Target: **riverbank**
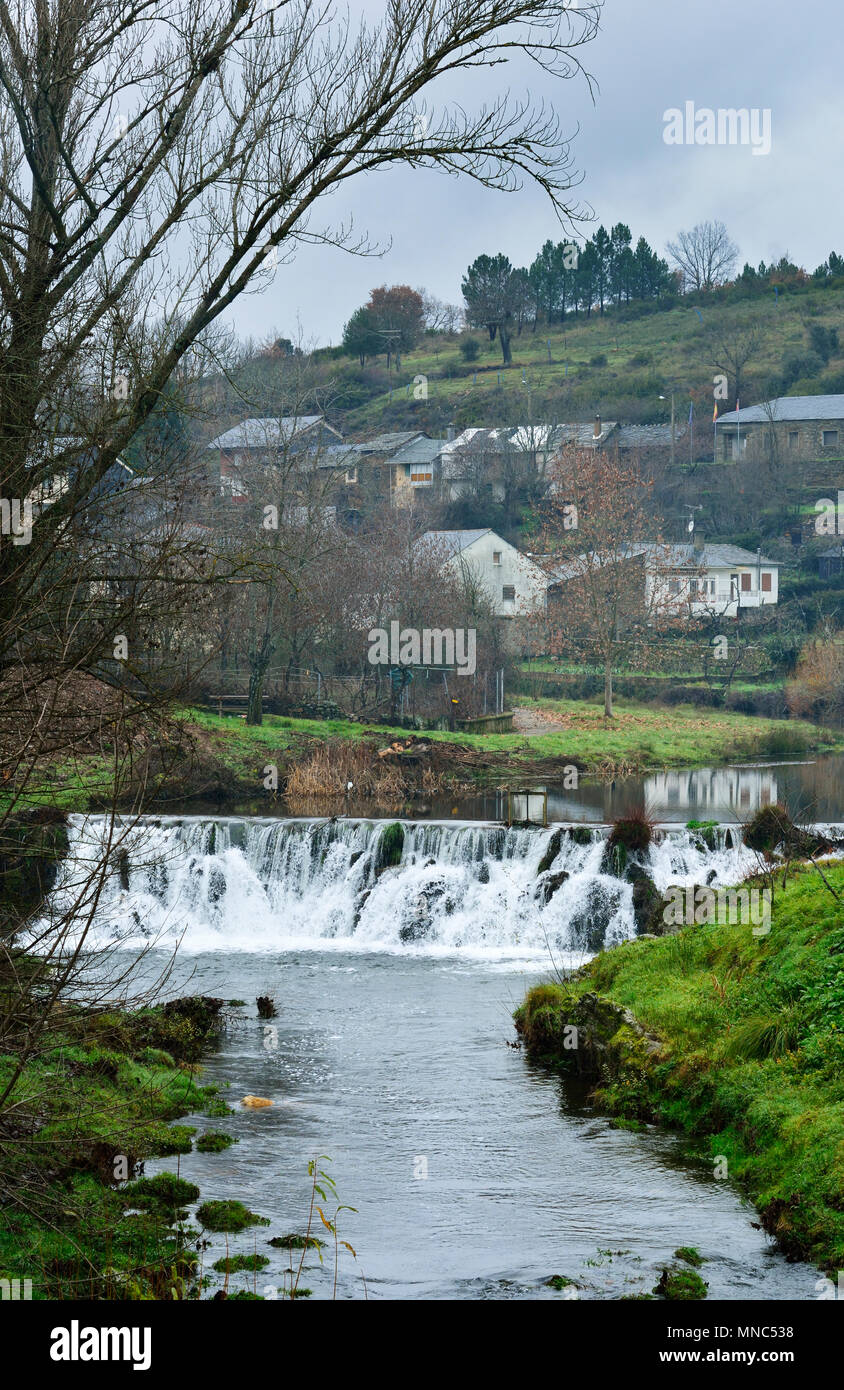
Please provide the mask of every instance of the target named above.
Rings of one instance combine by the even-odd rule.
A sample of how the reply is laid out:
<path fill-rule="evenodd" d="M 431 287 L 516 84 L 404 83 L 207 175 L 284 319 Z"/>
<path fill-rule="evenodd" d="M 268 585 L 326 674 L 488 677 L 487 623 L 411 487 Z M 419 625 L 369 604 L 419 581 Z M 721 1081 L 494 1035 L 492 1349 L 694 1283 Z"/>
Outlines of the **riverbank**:
<path fill-rule="evenodd" d="M 527 782 L 562 780 L 568 768 L 589 776 L 612 778 L 665 769 L 762 758 L 798 757 L 844 748 L 844 735 L 804 721 L 782 721 L 682 706 L 662 707 L 621 701 L 613 721 L 605 720 L 600 705 L 584 701 L 522 701 L 531 714 L 531 728 L 549 730 L 527 734 L 475 734 L 440 732 L 409 734 L 407 730 L 342 720 L 310 720 L 267 715 L 262 726 L 247 726 L 242 719 L 191 709 L 174 714 L 165 736 L 128 760 L 97 754 L 43 767 L 30 781 L 25 801 L 77 811 L 106 807 L 115 796 L 115 768 L 121 772 L 116 798 L 122 807 L 137 802 L 143 788 L 145 803 L 160 807 L 194 798 L 223 805 L 270 800 L 278 794 L 343 798 L 349 782 L 376 805 L 395 810 L 408 797 L 491 787 L 519 787 Z"/>
<path fill-rule="evenodd" d="M 117 1007 L 92 1011 L 59 1004 L 53 1010 L 0 1115 L 3 1161 L 0 1170 L 0 1279 L 31 1280 L 33 1299 L 178 1299 L 198 1296 L 197 1231 L 185 1225 L 185 1206 L 198 1198 L 200 1189 L 178 1177 L 180 1156 L 191 1151 L 197 1127 L 172 1123 L 190 1112 L 205 1113 L 212 1137 L 196 1141 L 225 1148 L 229 1139 L 215 1140 L 219 1116 L 230 1113 L 216 1086 L 200 1086 L 195 1078 L 199 1057 L 213 1046 L 224 1020 L 223 1001 L 194 996 L 160 1006 L 129 1010 Z M 173 1156 L 175 1171 L 148 1180 L 140 1176 L 146 1159 Z M 12 1048 L 0 1055 L 0 1095 L 19 1067 L 20 1054 Z M 3 1009 L 14 1006 L 14 989 L 6 984 L 0 994 Z"/>
<path fill-rule="evenodd" d="M 696 1154 L 712 1169 L 713 1180 L 728 1178 L 737 1182 L 757 1207 L 764 1226 L 791 1258 L 805 1258 L 831 1270 L 844 1266 L 844 865 L 828 862 L 819 869 L 807 864 L 776 872 L 770 933 L 754 936 L 750 926 L 697 925 L 660 939 L 641 937 L 599 954 L 572 978 L 534 986 L 514 1014 L 517 1028 L 531 1060 L 588 1078 L 595 1106 L 633 1127 L 656 1123 L 684 1132 Z"/>

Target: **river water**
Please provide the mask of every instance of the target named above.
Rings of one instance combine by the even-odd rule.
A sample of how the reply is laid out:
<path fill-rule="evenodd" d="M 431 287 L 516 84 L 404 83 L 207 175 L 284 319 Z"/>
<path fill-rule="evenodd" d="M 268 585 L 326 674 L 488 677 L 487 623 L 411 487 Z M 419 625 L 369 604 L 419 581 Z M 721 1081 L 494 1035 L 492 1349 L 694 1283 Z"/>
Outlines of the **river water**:
<path fill-rule="evenodd" d="M 519 828 L 486 823 L 405 821 L 398 846 L 378 820 L 175 816 L 150 818 L 128 832 L 123 861 L 102 895 L 94 932 L 126 959 L 144 953 L 138 972 L 156 971 L 178 943 L 168 994 L 197 991 L 247 1003 L 235 1009 L 217 1052 L 207 1059 L 204 1080 L 219 1083 L 232 1113 L 196 1125 L 226 1130 L 240 1142 L 222 1154 L 183 1156 L 179 1171 L 200 1185 L 203 1199 L 237 1197 L 271 1222 L 232 1237 L 213 1236 L 203 1256 L 206 1271 L 224 1252 L 265 1254 L 271 1262 L 257 1275 L 233 1275 L 229 1287 L 253 1287 L 271 1298 L 289 1280 L 290 1254 L 266 1244 L 271 1237 L 305 1231 L 310 1190 L 307 1160 L 325 1153 L 342 1201 L 357 1210 L 341 1214 L 341 1232 L 359 1256 L 340 1250 L 336 1291 L 341 1298 L 616 1298 L 650 1291 L 678 1246 L 698 1247 L 711 1297 L 731 1299 L 816 1298 L 817 1271 L 779 1256 L 730 1182 L 715 1180 L 711 1161 L 691 1159 L 678 1138 L 654 1129 L 632 1134 L 591 1111 L 582 1094 L 527 1062 L 515 1042 L 511 1013 L 530 984 L 634 933 L 630 885 L 606 870 L 605 827 Z M 721 824 L 713 849 L 676 823 L 664 825 L 644 864 L 660 889 L 672 883 L 736 883 L 754 864 L 734 827 Z M 77 864 L 96 854 L 103 821 L 76 817 L 64 891 L 72 888 Z M 317 1298 L 333 1296 L 334 1259 L 327 1248 L 324 1266 L 308 1253 L 301 1281 Z M 270 1024 L 258 1019 L 255 999 L 272 994 L 279 1014 Z M 273 1105 L 252 1111 L 239 1103 L 248 1093 L 267 1097 Z M 545 1282 L 557 1273 L 575 1282 L 558 1293 Z M 173 1158 L 146 1165 L 148 1173 L 175 1166 Z"/>

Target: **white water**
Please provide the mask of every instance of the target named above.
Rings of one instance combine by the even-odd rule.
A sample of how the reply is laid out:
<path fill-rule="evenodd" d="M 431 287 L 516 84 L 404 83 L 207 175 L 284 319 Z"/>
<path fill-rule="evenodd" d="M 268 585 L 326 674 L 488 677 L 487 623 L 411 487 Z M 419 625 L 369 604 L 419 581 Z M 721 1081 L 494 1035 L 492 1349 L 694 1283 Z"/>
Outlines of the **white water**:
<path fill-rule="evenodd" d="M 557 828 L 529 829 L 477 823 L 405 822 L 400 864 L 378 871 L 378 854 L 386 822 L 355 820 L 315 821 L 163 817 L 142 821 L 128 831 L 122 845 L 128 856 L 122 879 L 116 863 L 107 879 L 94 922 L 95 938 L 137 946 L 181 944 L 187 951 L 331 949 L 465 956 L 493 960 L 547 960 L 549 948 L 563 964 L 633 936 L 632 885 L 601 869 L 606 830 L 592 829 L 590 843 L 577 844 L 564 833 L 551 867 L 540 876 L 539 865 Z M 695 846 L 693 833 L 675 828 L 661 832 L 641 862 L 659 889 L 686 883 L 736 884 L 756 866 L 755 856 L 742 848 L 726 848 L 733 836 L 722 826 L 715 852 Z M 73 817 L 70 854 L 56 894 L 60 902 L 102 853 L 103 817 Z M 544 901 L 543 885 L 563 871 L 570 876 Z"/>

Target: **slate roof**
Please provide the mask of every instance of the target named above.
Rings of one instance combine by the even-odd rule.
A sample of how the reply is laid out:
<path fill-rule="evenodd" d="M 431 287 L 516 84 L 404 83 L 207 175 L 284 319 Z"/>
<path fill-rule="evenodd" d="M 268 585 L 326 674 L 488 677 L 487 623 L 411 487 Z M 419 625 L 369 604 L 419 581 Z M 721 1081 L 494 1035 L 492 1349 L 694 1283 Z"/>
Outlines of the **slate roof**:
<path fill-rule="evenodd" d="M 526 453 L 537 451 L 553 453 L 566 444 L 575 444 L 585 448 L 603 444 L 617 428 L 617 421 L 606 421 L 601 424 L 600 436 L 594 436 L 594 422 L 522 425 L 510 427 L 487 428 L 473 427 L 465 430 L 453 440 L 446 441 L 442 449 L 443 475 L 446 479 L 462 477 L 462 466 L 466 460 L 481 457 L 487 454 Z"/>
<path fill-rule="evenodd" d="M 654 424 L 652 425 L 626 425 L 619 428 L 617 438 L 619 448 L 669 447 L 671 443 L 671 424 Z M 675 442 L 687 436 L 687 424 L 675 422 Z"/>
<path fill-rule="evenodd" d="M 827 395 L 780 397 L 764 404 L 759 404 L 726 413 L 719 417 L 719 424 L 767 423 L 771 417 L 775 421 L 844 420 L 844 394 L 827 394 Z"/>
<path fill-rule="evenodd" d="M 368 440 L 362 441 L 352 446 L 360 453 L 393 453 L 417 439 L 423 434 L 419 431 L 385 432 Z"/>
<path fill-rule="evenodd" d="M 447 441 L 443 439 L 434 439 L 423 436 L 403 446 L 394 456 L 394 462 L 411 465 L 433 462 L 440 454 Z"/>
<path fill-rule="evenodd" d="M 455 554 L 459 554 L 473 544 L 482 537 L 490 533 L 491 527 L 471 530 L 461 530 L 427 531 L 420 538 L 419 543 L 431 542 L 444 545 Z"/>
<path fill-rule="evenodd" d="M 713 569 L 763 565 L 769 568 L 779 568 L 780 563 L 737 546 L 726 544 L 705 544 L 697 551 L 691 542 L 633 544 L 623 548 L 622 559 L 631 559 L 641 556 L 653 558 L 660 567 L 679 569 Z M 585 568 L 586 555 L 578 555 L 563 564 L 554 567 L 551 571 L 557 579 L 569 579 Z"/>
<path fill-rule="evenodd" d="M 297 436 L 325 419 L 321 414 L 290 417 L 247 419 L 215 438 L 207 447 L 211 449 L 264 449 L 282 446 Z"/>

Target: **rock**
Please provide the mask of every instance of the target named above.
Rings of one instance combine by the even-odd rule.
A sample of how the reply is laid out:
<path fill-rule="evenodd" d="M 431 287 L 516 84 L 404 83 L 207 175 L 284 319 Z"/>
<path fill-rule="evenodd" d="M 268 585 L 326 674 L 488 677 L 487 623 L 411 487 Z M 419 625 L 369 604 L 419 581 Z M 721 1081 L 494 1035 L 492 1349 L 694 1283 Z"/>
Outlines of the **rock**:
<path fill-rule="evenodd" d="M 538 892 L 543 904 L 546 905 L 554 894 L 570 877 L 570 872 L 563 870 L 554 874 L 550 874 L 538 887 Z"/>
<path fill-rule="evenodd" d="M 266 1019 L 272 1018 L 277 1016 L 277 1009 L 274 1000 L 271 996 L 257 996 L 256 1002 L 259 1018 Z"/>
<path fill-rule="evenodd" d="M 651 878 L 642 872 L 633 884 L 633 909 L 635 928 L 637 935 L 654 932 L 653 918 L 656 914 L 661 920 L 664 903 L 662 897 Z"/>
<path fill-rule="evenodd" d="M 249 1094 L 242 1099 L 242 1105 L 248 1108 L 263 1108 L 273 1106 L 273 1100 Z"/>
<path fill-rule="evenodd" d="M 597 882 L 591 882 L 587 885 L 582 904 L 572 917 L 570 924 L 572 936 L 572 945 L 577 949 L 586 950 L 593 953 L 603 949 L 609 924 L 618 904 L 617 897 L 608 892 L 604 886 Z"/>
<path fill-rule="evenodd" d="M 563 833 L 563 828 L 561 827 L 556 830 L 552 834 L 545 851 L 539 863 L 537 872 L 540 874 L 547 872 L 550 868 L 560 851 Z"/>
<path fill-rule="evenodd" d="M 374 865 L 376 876 L 380 875 L 385 869 L 398 866 L 401 861 L 405 834 L 403 825 L 399 822 L 395 822 L 386 826 L 378 840 L 375 848 Z"/>
<path fill-rule="evenodd" d="M 769 804 L 756 812 L 744 829 L 743 842 L 748 848 L 769 856 L 778 850 L 784 850 L 789 857 L 807 857 L 832 848 L 831 842 L 822 836 L 804 831 L 793 823 L 786 808 L 780 804 Z"/>
<path fill-rule="evenodd" d="M 567 828 L 565 832 L 567 837 L 574 843 L 583 846 L 592 845 L 594 837 L 592 830 L 588 827 L 584 826 L 573 826 Z"/>

